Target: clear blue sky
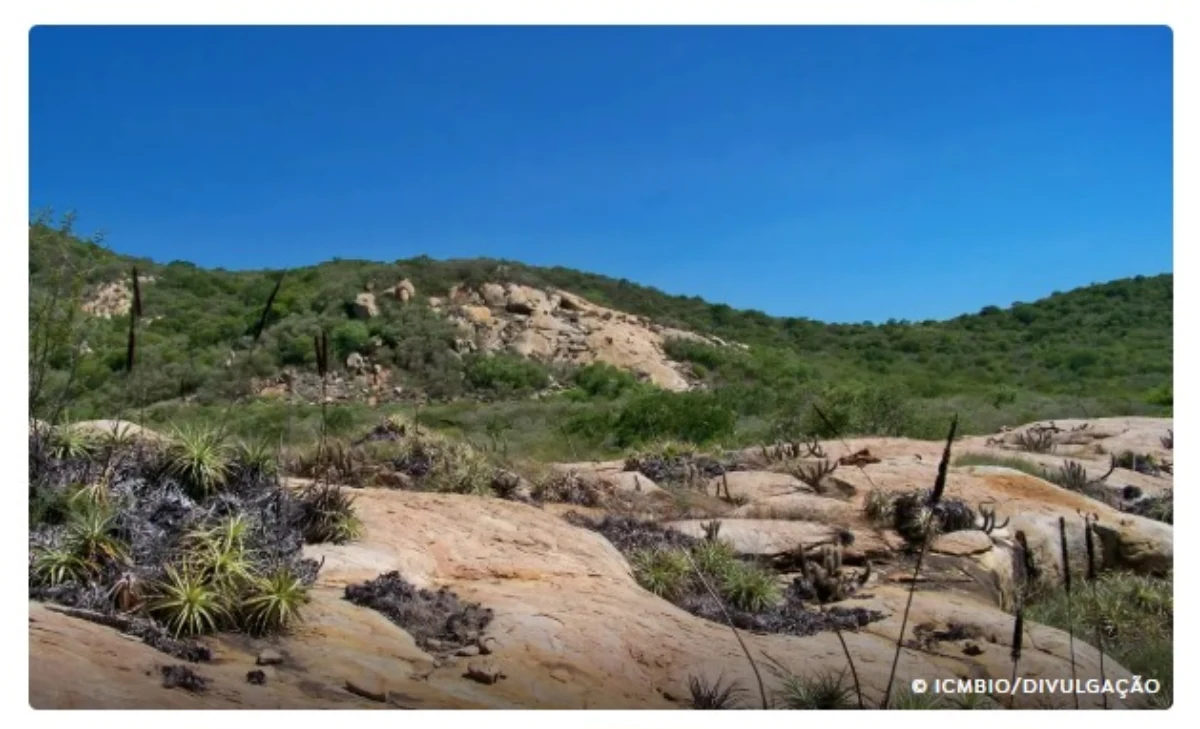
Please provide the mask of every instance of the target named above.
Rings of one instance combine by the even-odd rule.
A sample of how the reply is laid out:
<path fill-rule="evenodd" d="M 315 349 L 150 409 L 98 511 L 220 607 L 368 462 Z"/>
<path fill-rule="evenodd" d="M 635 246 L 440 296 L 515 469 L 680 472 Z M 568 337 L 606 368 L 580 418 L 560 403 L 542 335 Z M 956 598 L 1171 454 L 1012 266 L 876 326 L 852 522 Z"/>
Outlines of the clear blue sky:
<path fill-rule="evenodd" d="M 1172 271 L 1172 34 L 1163 28 L 38 28 L 31 31 L 30 204 L 77 210 L 82 230 L 103 229 L 118 252 L 230 268 L 284 267 L 340 257 L 393 260 L 425 253 L 437 258 L 486 256 L 579 268 L 735 306 L 830 321 L 942 318 L 1115 278 Z"/>

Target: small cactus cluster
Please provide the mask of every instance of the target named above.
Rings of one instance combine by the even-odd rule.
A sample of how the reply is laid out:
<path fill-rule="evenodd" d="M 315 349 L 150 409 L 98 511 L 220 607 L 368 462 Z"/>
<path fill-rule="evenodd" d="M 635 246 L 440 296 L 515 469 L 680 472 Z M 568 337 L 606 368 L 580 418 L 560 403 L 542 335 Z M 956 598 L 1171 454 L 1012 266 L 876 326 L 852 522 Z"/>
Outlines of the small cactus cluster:
<path fill-rule="evenodd" d="M 791 471 L 792 475 L 812 488 L 818 493 L 825 493 L 827 489 L 824 483 L 824 479 L 836 471 L 839 463 L 823 459 L 814 463 L 808 464 L 797 464 Z"/>
<path fill-rule="evenodd" d="M 764 444 L 760 447 L 763 460 L 769 463 L 804 458 L 825 458 L 826 455 L 818 439 L 814 437 L 804 441 L 780 441 L 769 446 Z"/>
<path fill-rule="evenodd" d="M 982 519 L 982 523 L 979 528 L 985 533 L 990 535 L 996 528 L 1003 529 L 1009 524 L 1010 518 L 1006 519 L 1001 523 L 997 523 L 997 518 L 995 508 L 983 504 L 980 508 L 980 515 Z"/>
<path fill-rule="evenodd" d="M 1063 466 L 1056 471 L 1047 474 L 1049 480 L 1069 490 L 1080 492 L 1101 500 L 1105 500 L 1105 494 L 1097 490 L 1098 486 L 1110 476 L 1118 465 L 1116 458 L 1111 458 L 1110 463 L 1110 468 L 1105 474 L 1095 479 L 1089 479 L 1086 469 L 1079 462 L 1068 460 L 1064 461 Z"/>
<path fill-rule="evenodd" d="M 1054 445 L 1053 435 L 1060 430 L 1052 424 L 1048 426 L 1033 426 L 1020 433 L 1016 437 L 1016 444 L 1021 450 L 1034 453 L 1047 453 L 1054 450 Z"/>
<path fill-rule="evenodd" d="M 978 519 L 971 507 L 961 500 L 944 498 L 931 505 L 932 500 L 930 492 L 923 490 L 915 490 L 899 495 L 893 502 L 893 527 L 909 544 L 918 545 L 924 541 L 927 527 L 932 534 L 975 529 Z"/>
<path fill-rule="evenodd" d="M 821 605 L 844 600 L 867 582 L 871 573 L 870 562 L 861 571 L 843 570 L 843 548 L 840 542 L 822 544 L 815 552 L 808 551 L 802 544 L 797 550 L 802 577 L 793 583 L 793 589 L 816 599 Z"/>
<path fill-rule="evenodd" d="M 718 520 L 711 520 L 713 521 L 700 523 L 705 536 L 705 540 L 709 542 L 716 542 L 718 539 L 721 526 L 721 522 Z"/>
<path fill-rule="evenodd" d="M 1173 451 L 1173 430 L 1169 429 L 1166 436 L 1161 437 L 1160 441 L 1164 449 L 1168 450 Z"/>

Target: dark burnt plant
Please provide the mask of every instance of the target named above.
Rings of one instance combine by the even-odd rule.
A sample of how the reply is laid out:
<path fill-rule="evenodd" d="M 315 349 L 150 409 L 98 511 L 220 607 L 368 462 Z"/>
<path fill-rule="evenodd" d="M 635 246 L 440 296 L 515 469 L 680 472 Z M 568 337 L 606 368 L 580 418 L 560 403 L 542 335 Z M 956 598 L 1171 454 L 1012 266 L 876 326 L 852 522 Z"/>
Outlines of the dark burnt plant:
<path fill-rule="evenodd" d="M 934 500 L 932 491 L 919 489 L 896 496 L 892 504 L 892 525 L 896 532 L 912 546 L 919 547 L 923 544 L 927 536 L 971 529 L 975 528 L 978 521 L 977 516 L 970 506 L 958 499 L 950 499 L 942 498 Z"/>
<path fill-rule="evenodd" d="M 1074 627 L 1072 617 L 1072 579 L 1065 517 L 1059 516 L 1060 542 L 1063 584 L 1066 596 L 1067 604 L 1069 647 L 1074 696 L 1075 709 L 1079 709 L 1079 699 L 1077 690 L 1074 690 L 1076 675 L 1076 660 L 1074 646 Z"/>
<path fill-rule="evenodd" d="M 381 575 L 371 581 L 346 587 L 344 597 L 352 603 L 377 610 L 410 634 L 422 648 L 436 652 L 449 651 L 478 643 L 493 617 L 492 611 L 475 603 L 463 602 L 448 588 L 433 590 L 419 588 L 405 580 L 398 572 L 393 571 Z"/>

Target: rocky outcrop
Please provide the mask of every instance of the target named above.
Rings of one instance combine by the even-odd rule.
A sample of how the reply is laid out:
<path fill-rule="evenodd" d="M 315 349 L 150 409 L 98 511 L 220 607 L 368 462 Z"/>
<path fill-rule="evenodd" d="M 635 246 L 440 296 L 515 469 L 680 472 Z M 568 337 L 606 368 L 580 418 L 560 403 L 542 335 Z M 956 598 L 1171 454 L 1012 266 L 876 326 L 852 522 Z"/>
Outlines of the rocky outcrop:
<path fill-rule="evenodd" d="M 542 361 L 578 365 L 602 362 L 627 370 L 665 389 L 679 391 L 691 388 L 685 369 L 668 358 L 663 350 L 664 341 L 673 337 L 692 339 L 723 347 L 723 342 L 688 332 L 662 327 L 646 319 L 596 305 L 566 291 L 537 289 L 529 286 L 492 282 L 473 288 L 455 285 L 444 300 L 431 298 L 430 305 L 446 313 L 465 335 L 457 351 L 510 352 Z"/>
<path fill-rule="evenodd" d="M 325 560 L 303 622 L 274 646 L 287 660 L 273 667 L 264 686 L 250 686 L 243 677 L 254 666 L 260 647 L 235 638 L 211 640 L 218 661 L 195 669 L 212 680 L 205 695 L 163 690 L 157 677 L 144 675 L 161 658 L 144 645 L 123 639 L 115 631 L 30 606 L 30 702 L 37 708 L 232 708 L 363 708 L 401 706 L 420 708 L 591 708 L 624 709 L 678 708 L 686 705 L 688 677 L 725 678 L 753 688 L 754 676 L 728 627 L 689 614 L 638 586 L 621 554 L 601 536 L 534 507 L 492 499 L 366 489 L 356 494 L 367 536 L 353 545 L 309 547 L 309 555 Z M 420 586 L 448 586 L 465 599 L 488 606 L 495 616 L 485 635 L 488 659 L 439 660 L 418 648 L 410 636 L 379 613 L 341 599 L 343 587 L 396 570 Z M 1009 677 L 1011 615 L 961 593 L 923 591 L 914 602 L 909 626 L 968 625 L 983 649 L 979 653 L 954 650 L 953 640 L 931 651 L 908 647 L 902 654 L 897 678 Z M 885 619 L 844 635 L 869 702 L 878 702 L 886 683 L 908 589 L 901 585 L 879 584 L 855 603 L 884 613 Z M 753 655 L 769 654 L 798 674 L 845 668 L 841 646 L 832 632 L 806 636 L 742 634 Z M 1021 658 L 1028 675 L 1070 675 L 1068 638 L 1063 632 L 1029 623 L 1028 638 L 1037 648 Z M 1077 637 L 1074 647 L 1079 678 L 1099 677 L 1099 653 Z M 1127 677 L 1129 672 L 1107 659 L 1106 677 Z M 473 665 L 492 681 L 464 678 Z M 370 689 L 369 695 L 345 689 L 349 682 Z M 778 686 L 768 673 L 768 691 Z"/>
<path fill-rule="evenodd" d="M 115 316 L 123 316 L 128 314 L 132 303 L 132 293 L 127 278 L 122 279 L 99 286 L 88 295 L 80 307 L 85 313 L 105 319 L 109 319 Z M 154 282 L 154 277 L 140 274 L 138 278 L 140 284 L 149 284 Z"/>
<path fill-rule="evenodd" d="M 362 292 L 356 295 L 355 300 L 351 305 L 352 315 L 357 319 L 367 319 L 375 317 L 379 315 L 379 308 L 375 296 L 372 292 Z"/>
<path fill-rule="evenodd" d="M 384 293 L 391 297 L 396 301 L 402 303 L 407 303 L 415 297 L 416 291 L 414 284 L 407 279 L 403 279 L 394 285 L 384 290 Z"/>

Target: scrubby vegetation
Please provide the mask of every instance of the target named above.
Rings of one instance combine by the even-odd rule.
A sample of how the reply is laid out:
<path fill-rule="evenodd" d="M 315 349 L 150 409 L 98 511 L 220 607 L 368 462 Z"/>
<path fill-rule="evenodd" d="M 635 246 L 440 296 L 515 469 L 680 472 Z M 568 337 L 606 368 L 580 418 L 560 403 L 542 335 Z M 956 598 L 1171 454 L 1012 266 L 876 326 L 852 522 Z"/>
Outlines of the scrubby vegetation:
<path fill-rule="evenodd" d="M 172 439 L 164 443 L 135 439 L 83 451 L 51 447 L 36 428 L 30 437 L 30 596 L 82 610 L 98 619 L 116 623 L 165 651 L 192 661 L 206 653 L 185 639 L 231 628 L 259 636 L 285 631 L 300 619 L 319 565 L 300 556 L 303 544 L 338 539 L 336 524 L 354 518 L 351 507 L 343 501 L 339 512 L 307 494 L 295 495 L 255 465 L 231 456 L 223 465 L 221 479 L 197 478 L 208 471 L 177 466 L 194 441 Z M 226 449 L 219 436 L 209 433 L 198 438 Z M 325 495 L 338 492 L 338 487 L 327 487 Z"/>
<path fill-rule="evenodd" d="M 47 393 L 70 388 L 70 419 L 104 418 L 136 406 L 150 422 L 203 420 L 206 406 L 251 393 L 254 379 L 261 382 L 313 362 L 312 336 L 321 328 L 330 333 L 335 372 L 351 354 L 362 354 L 394 371 L 393 385 L 431 402 L 421 413 L 428 421 L 476 438 L 486 437 L 487 423 L 517 415 L 522 427 L 508 442 L 515 454 L 530 456 L 600 455 L 666 438 L 702 443 L 745 444 L 839 431 L 935 437 L 951 411 L 959 413 L 963 432 L 993 432 L 999 425 L 1056 416 L 1170 412 L 1172 348 L 1172 276 L 1117 281 L 939 322 L 828 325 L 798 318 L 775 318 L 566 269 L 532 267 L 508 261 L 412 259 L 391 263 L 339 260 L 287 272 L 266 313 L 260 308 L 279 280 L 279 271 L 207 271 L 181 261 L 166 263 L 129 259 L 73 234 L 70 217 L 58 223 L 46 214 L 29 224 L 31 321 L 66 312 L 32 346 L 32 358 L 49 365 L 35 383 L 34 413 L 46 420 L 56 403 Z M 571 372 L 511 356 L 460 356 L 454 352 L 455 329 L 422 302 L 456 284 L 478 284 L 490 279 L 564 288 L 593 301 L 670 325 L 749 345 L 748 350 L 669 339 L 666 351 L 707 387 L 702 393 L 661 393 L 612 367 L 594 365 Z M 87 315 L 79 307 L 102 287 L 126 280 L 131 265 L 138 265 L 144 318 L 138 330 L 139 381 L 133 388 L 122 378 L 128 334 L 125 320 Z M 312 413 L 285 414 L 297 403 L 259 405 L 258 423 L 297 441 L 312 437 Z M 378 295 L 379 316 L 356 320 L 355 295 L 371 286 L 377 293 L 405 278 L 416 286 L 413 306 Z M 347 403 L 334 408 L 330 420 L 346 431 L 368 420 L 364 406 Z M 553 378 L 563 386 L 557 395 L 532 401 L 522 399 L 545 388 Z M 490 402 L 464 411 L 452 402 L 465 395 Z M 819 404 L 829 421 L 813 417 L 811 403 Z M 267 328 L 257 348 L 252 334 Z"/>
<path fill-rule="evenodd" d="M 785 588 L 782 576 L 766 565 L 738 554 L 729 544 L 717 538 L 699 540 L 650 522 L 630 517 L 607 516 L 596 521 L 570 512 L 566 518 L 572 523 L 601 533 L 630 559 L 636 579 L 646 589 L 694 614 L 716 622 L 732 624 L 736 628 L 758 632 L 809 635 L 826 630 L 854 630 L 884 617 L 881 613 L 858 607 L 832 606 L 822 610 L 817 608 L 825 603 L 819 596 L 844 577 L 839 570 L 836 574 L 818 573 L 816 565 L 805 569 L 804 574 L 792 578 Z M 837 599 L 844 599 L 847 593 L 842 592 Z"/>

